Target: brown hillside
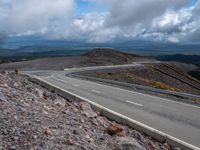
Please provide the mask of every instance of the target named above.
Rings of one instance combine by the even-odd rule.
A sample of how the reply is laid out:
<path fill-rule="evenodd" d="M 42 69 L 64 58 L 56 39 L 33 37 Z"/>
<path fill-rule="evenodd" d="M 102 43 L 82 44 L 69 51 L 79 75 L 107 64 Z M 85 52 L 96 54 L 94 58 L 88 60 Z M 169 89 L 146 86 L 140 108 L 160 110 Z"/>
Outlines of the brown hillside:
<path fill-rule="evenodd" d="M 0 66 L 0 70 L 13 70 L 17 68 L 21 70 L 62 70 L 65 68 L 77 67 L 90 66 L 107 65 L 111 65 L 124 64 L 131 63 L 137 61 L 150 60 L 151 58 L 150 57 L 146 57 L 130 54 L 125 53 L 109 49 L 95 49 L 81 56 L 71 57 L 63 57 L 45 58 L 33 60 L 28 61 L 16 62 L 1 64 Z"/>
<path fill-rule="evenodd" d="M 104 65 L 121 64 L 131 63 L 137 61 L 152 60 L 154 60 L 151 57 L 141 56 L 133 54 L 129 54 L 124 52 L 117 51 L 112 49 L 102 49 L 98 48 L 100 49 L 95 49 L 81 56 L 88 57 L 88 61 L 87 63 Z"/>

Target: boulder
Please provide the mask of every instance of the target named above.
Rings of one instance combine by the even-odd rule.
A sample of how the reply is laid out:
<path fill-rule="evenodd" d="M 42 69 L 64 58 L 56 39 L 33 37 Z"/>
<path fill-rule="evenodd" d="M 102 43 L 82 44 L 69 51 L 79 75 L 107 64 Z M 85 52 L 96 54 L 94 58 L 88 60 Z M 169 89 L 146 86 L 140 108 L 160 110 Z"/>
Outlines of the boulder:
<path fill-rule="evenodd" d="M 44 132 L 47 136 L 49 135 L 53 135 L 53 133 L 51 129 L 50 128 L 46 128 Z"/>
<path fill-rule="evenodd" d="M 1 72 L 2 75 L 7 75 L 8 73 L 8 72 L 4 70 L 2 71 Z"/>
<path fill-rule="evenodd" d="M 101 116 L 97 117 L 97 119 L 98 123 L 104 126 L 108 126 L 109 125 L 108 120 L 104 117 Z"/>
<path fill-rule="evenodd" d="M 56 105 L 60 107 L 65 107 L 66 104 L 66 100 L 64 99 L 57 99 L 54 101 L 54 105 Z"/>
<path fill-rule="evenodd" d="M 0 91 L 0 101 L 7 101 L 3 93 Z"/>
<path fill-rule="evenodd" d="M 55 93 L 50 93 L 50 97 L 54 102 L 58 97 L 59 96 Z"/>
<path fill-rule="evenodd" d="M 43 91 L 38 89 L 39 88 L 34 89 L 36 90 L 36 94 L 37 94 L 39 98 L 43 98 Z"/>
<path fill-rule="evenodd" d="M 120 150 L 146 150 L 146 148 L 137 142 L 134 138 L 128 137 L 116 137 L 116 140 L 118 144 L 117 145 L 117 149 Z"/>
<path fill-rule="evenodd" d="M 170 150 L 172 148 L 166 143 L 164 143 L 162 147 L 163 150 Z"/>
<path fill-rule="evenodd" d="M 51 96 L 50 92 L 44 91 L 43 94 L 43 98 L 46 99 L 50 98 L 50 94 Z"/>
<path fill-rule="evenodd" d="M 85 102 L 80 102 L 79 105 L 81 110 L 83 110 L 83 111 L 91 109 L 91 108 L 90 104 L 89 104 Z"/>
<path fill-rule="evenodd" d="M 116 123 L 112 123 L 111 125 L 106 128 L 106 132 L 110 135 L 112 136 L 115 135 L 121 136 L 125 136 L 125 130 L 122 125 Z"/>
<path fill-rule="evenodd" d="M 71 145 L 69 146 L 74 145 L 74 142 L 72 140 L 68 139 L 67 138 L 64 142 L 65 145 Z"/>
<path fill-rule="evenodd" d="M 151 141 L 149 141 L 148 144 L 148 149 L 151 150 L 157 150 L 157 148 L 155 144 Z"/>
<path fill-rule="evenodd" d="M 98 116 L 96 112 L 93 111 L 90 105 L 91 104 L 89 104 L 85 102 L 81 102 L 79 105 L 81 110 L 81 113 L 87 117 L 90 118 L 94 118 Z"/>
<path fill-rule="evenodd" d="M 14 88 L 18 88 L 19 86 L 20 85 L 16 82 L 13 84 Z"/>

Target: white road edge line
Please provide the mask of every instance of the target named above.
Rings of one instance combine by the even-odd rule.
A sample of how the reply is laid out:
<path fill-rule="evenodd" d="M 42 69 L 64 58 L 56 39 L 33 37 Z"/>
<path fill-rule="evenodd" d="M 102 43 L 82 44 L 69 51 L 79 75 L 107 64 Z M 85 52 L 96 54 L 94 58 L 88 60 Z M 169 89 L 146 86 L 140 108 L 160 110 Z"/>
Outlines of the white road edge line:
<path fill-rule="evenodd" d="M 148 96 L 154 98 L 159 98 L 161 100 L 174 103 L 179 104 L 180 104 L 191 107 L 196 108 L 200 109 L 198 108 L 200 108 L 199 106 L 196 106 L 194 105 L 181 102 L 179 102 L 172 100 L 165 99 L 157 96 L 154 96 L 142 93 L 132 91 L 124 89 L 117 87 L 113 87 L 108 85 L 96 83 L 97 82 L 87 81 L 86 82 L 94 83 L 98 85 L 106 87 L 113 88 L 124 91 L 134 94 L 140 94 L 138 95 Z M 52 79 L 53 78 L 59 80 L 62 82 L 66 83 L 66 81 L 65 80 L 59 79 L 53 75 Z M 84 80 L 76 79 L 77 80 L 83 81 Z M 74 79 L 76 78 L 72 78 L 70 79 Z M 69 76 L 68 78 L 70 78 Z"/>
<path fill-rule="evenodd" d="M 51 77 L 54 79 L 59 81 L 63 83 L 68 83 L 66 81 L 55 77 Z"/>
<path fill-rule="evenodd" d="M 100 94 L 102 92 L 95 90 L 90 90 L 94 93 Z"/>
<path fill-rule="evenodd" d="M 100 84 L 96 82 L 88 81 L 86 82 L 94 83 L 98 85 L 106 87 L 113 88 L 124 91 L 134 94 L 140 94 L 138 95 L 148 96 L 154 98 L 159 98 L 161 100 L 170 102 L 178 104 L 182 104 L 183 105 L 192 107 L 196 108 L 200 108 L 199 106 L 194 106 L 196 105 L 189 104 L 182 102 L 178 102 L 173 100 L 169 100 L 158 96 L 154 96 L 142 93 L 131 91 L 132 90 L 123 89 L 119 87 L 115 87 L 103 84 Z M 76 79 L 77 80 L 84 81 L 82 80 L 80 79 Z M 76 78 L 73 78 L 71 79 L 75 79 Z M 83 80 L 85 81 L 87 80 Z"/>
<path fill-rule="evenodd" d="M 64 83 L 66 83 L 66 81 L 61 79 L 59 79 L 52 75 L 51 77 L 55 79 Z M 90 90 L 94 93 L 100 94 L 102 92 L 95 90 Z M 73 86 L 78 87 L 80 86 L 77 84 L 73 84 Z"/>
<path fill-rule="evenodd" d="M 61 88 L 39 77 L 35 76 L 34 75 L 35 79 L 36 79 L 41 81 L 53 87 L 61 90 L 65 92 L 75 96 L 80 99 L 82 99 L 82 100 L 87 102 L 99 108 L 107 111 L 114 114 L 115 115 L 116 115 L 128 120 L 129 121 L 133 122 L 138 125 L 139 125 L 149 130 L 153 130 L 153 131 L 158 133 L 159 134 L 164 134 L 169 137 L 176 140 L 177 141 L 181 142 L 182 144 L 187 145 L 193 148 L 193 149 L 200 150 L 200 148 L 191 144 L 188 143 L 184 141 L 169 135 L 170 134 L 168 134 L 164 132 L 162 132 L 154 128 L 144 124 L 140 122 L 130 118 L 117 112 L 107 108 L 88 99 L 80 96 L 76 94 Z"/>
<path fill-rule="evenodd" d="M 144 105 L 136 103 L 128 100 L 126 100 L 126 103 L 129 103 L 140 107 L 144 107 L 142 106 Z"/>
<path fill-rule="evenodd" d="M 52 77 L 48 76 L 46 77 L 41 77 L 44 79 L 48 79 Z"/>
<path fill-rule="evenodd" d="M 66 81 L 55 77 L 53 74 L 51 77 L 52 78 L 65 84 L 68 83 Z M 74 87 L 81 87 L 77 84 L 73 84 Z"/>

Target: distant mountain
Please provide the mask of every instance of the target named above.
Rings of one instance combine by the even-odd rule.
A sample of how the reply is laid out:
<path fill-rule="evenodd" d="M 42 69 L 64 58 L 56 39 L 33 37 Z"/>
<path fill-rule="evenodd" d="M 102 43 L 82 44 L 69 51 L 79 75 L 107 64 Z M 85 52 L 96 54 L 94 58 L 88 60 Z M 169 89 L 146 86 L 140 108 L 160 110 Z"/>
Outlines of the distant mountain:
<path fill-rule="evenodd" d="M 166 61 L 176 61 L 180 62 L 187 63 L 195 64 L 200 66 L 200 55 L 189 55 L 178 54 L 174 55 L 163 55 L 155 57 L 157 60 Z"/>
<path fill-rule="evenodd" d="M 65 47 L 60 46 L 55 47 L 51 46 L 22 46 L 22 47 L 14 49 L 5 48 L 1 48 L 0 46 L 0 58 L 17 58 L 15 57 L 22 58 L 35 58 L 50 57 L 67 56 L 78 56 L 88 51 L 89 50 L 80 50 L 72 49 Z"/>
<path fill-rule="evenodd" d="M 5 57 L 9 55 L 14 55 L 16 53 L 12 50 L 7 48 L 0 47 L 0 57 Z"/>
<path fill-rule="evenodd" d="M 163 55 L 176 54 L 178 53 L 187 55 L 190 54 L 195 55 L 199 55 L 200 53 L 200 44 L 188 44 L 172 43 L 160 42 L 140 40 L 120 40 L 120 39 L 112 42 L 102 43 L 88 43 L 81 41 L 77 41 L 57 40 L 43 39 L 40 37 L 29 37 L 25 36 L 27 37 L 11 37 L 3 39 L 1 39 L 0 43 L 0 47 L 5 48 L 5 50 L 1 49 L 0 56 L 4 56 L 6 54 L 8 56 L 17 56 L 21 55 L 25 56 L 26 52 L 29 55 L 37 53 L 41 53 L 41 57 L 48 55 L 46 56 L 48 56 L 52 54 L 53 51 L 55 57 L 56 56 L 60 56 L 65 54 L 67 55 L 70 51 L 74 50 L 83 51 L 85 52 L 91 50 L 95 48 L 107 48 L 120 49 L 121 51 L 142 55 L 150 55 L 154 56 Z M 49 50 L 51 54 L 47 54 Z M 4 55 L 1 55 L 2 52 Z M 42 54 L 45 53 L 45 55 Z M 81 54 L 83 53 L 78 53 Z"/>

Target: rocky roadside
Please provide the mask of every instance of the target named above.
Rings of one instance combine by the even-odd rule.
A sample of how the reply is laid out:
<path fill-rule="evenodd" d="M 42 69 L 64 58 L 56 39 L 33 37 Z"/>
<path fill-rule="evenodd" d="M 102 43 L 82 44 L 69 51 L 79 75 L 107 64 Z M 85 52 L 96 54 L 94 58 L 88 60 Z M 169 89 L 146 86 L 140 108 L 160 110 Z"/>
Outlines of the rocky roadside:
<path fill-rule="evenodd" d="M 1 72 L 0 75 L 0 150 L 80 150 L 154 150 L 168 150 L 172 149 L 168 144 L 164 143 L 164 144 L 157 142 L 153 139 L 141 133 L 126 126 L 121 125 L 111 121 L 91 109 L 90 105 L 84 102 L 79 103 L 75 102 L 71 102 L 29 81 L 28 77 L 6 72 Z"/>

